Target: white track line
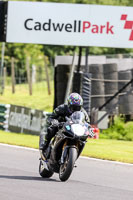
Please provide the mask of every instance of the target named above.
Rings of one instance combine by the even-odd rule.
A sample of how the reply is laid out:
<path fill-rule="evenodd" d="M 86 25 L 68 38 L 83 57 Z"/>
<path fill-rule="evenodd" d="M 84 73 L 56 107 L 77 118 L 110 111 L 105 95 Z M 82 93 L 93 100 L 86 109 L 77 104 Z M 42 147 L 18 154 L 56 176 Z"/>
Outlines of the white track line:
<path fill-rule="evenodd" d="M 79 157 L 85 159 L 87 159 L 93 161 L 97 161 L 110 164 L 116 164 L 125 166 L 129 166 L 133 167 L 133 164 L 129 163 L 125 163 L 121 162 L 108 160 L 104 160 L 96 158 L 87 157 L 83 156 Z"/>
<path fill-rule="evenodd" d="M 26 147 L 14 145 L 4 144 L 5 143 L 0 143 L 1 146 L 5 146 L 13 148 L 22 149 L 33 151 L 40 151 L 38 149 L 30 148 L 31 147 Z"/>
<path fill-rule="evenodd" d="M 92 161 L 102 162 L 106 163 L 105 162 L 109 164 L 109 163 L 112 164 L 116 164 L 126 166 L 132 166 L 133 168 L 133 164 L 120 162 L 116 161 L 105 160 L 94 158 L 87 157 L 83 156 L 80 156 L 80 158 L 85 159 Z M 20 146 L 12 145 L 1 143 L 0 144 L 2 146 L 14 148 L 27 150 L 34 151 L 38 152 L 40 150 L 36 149 L 27 147 Z"/>

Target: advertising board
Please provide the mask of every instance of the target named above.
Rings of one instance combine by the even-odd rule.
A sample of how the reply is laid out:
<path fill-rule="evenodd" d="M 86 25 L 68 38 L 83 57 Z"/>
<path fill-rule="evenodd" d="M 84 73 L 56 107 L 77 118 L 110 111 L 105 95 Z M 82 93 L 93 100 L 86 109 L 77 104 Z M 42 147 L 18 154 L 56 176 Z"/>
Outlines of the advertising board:
<path fill-rule="evenodd" d="M 39 136 L 42 126 L 41 128 L 43 112 L 39 110 L 33 110 L 29 108 L 13 105 L 11 105 L 8 122 L 8 130 L 12 132 L 23 133 L 34 134 L 38 134 Z"/>
<path fill-rule="evenodd" d="M 7 36 L 6 41 L 16 43 L 34 43 L 38 44 L 61 45 L 86 46 L 110 47 L 127 48 L 133 48 L 133 7 L 109 6 L 98 5 L 78 4 L 55 3 L 33 2 L 22 2 L 8 1 L 7 30 Z"/>

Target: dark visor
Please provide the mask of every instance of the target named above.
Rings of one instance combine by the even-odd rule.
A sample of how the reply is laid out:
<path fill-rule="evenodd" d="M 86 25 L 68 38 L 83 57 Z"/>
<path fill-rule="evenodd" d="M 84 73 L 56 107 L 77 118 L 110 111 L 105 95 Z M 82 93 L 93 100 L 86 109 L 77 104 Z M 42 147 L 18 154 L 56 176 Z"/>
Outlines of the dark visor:
<path fill-rule="evenodd" d="M 81 106 L 79 105 L 70 105 L 71 112 L 72 111 L 80 111 L 81 110 Z"/>

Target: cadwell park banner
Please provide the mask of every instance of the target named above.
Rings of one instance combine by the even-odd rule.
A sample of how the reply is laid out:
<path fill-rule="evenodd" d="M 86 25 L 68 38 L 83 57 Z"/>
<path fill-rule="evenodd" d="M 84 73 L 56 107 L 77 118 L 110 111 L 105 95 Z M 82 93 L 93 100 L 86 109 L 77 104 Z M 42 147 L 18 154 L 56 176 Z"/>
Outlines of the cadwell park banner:
<path fill-rule="evenodd" d="M 133 7 L 111 6 L 81 4 L 52 3 L 38 2 L 30 2 L 10 1 L 8 2 L 3 2 L 7 4 L 7 18 L 5 26 L 6 32 L 6 42 L 17 43 L 34 43 L 38 44 L 61 45 L 86 46 L 110 47 L 127 48 L 133 48 Z"/>

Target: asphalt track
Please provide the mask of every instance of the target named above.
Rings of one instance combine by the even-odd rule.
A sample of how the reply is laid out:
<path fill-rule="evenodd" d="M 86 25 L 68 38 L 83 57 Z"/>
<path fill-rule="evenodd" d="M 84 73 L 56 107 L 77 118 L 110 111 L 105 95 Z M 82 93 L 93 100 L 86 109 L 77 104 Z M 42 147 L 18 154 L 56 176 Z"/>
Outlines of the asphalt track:
<path fill-rule="evenodd" d="M 8 146 L 0 145 L 0 200 L 64 200 L 126 200 L 133 200 L 133 165 L 129 165 L 110 162 L 87 159 L 80 158 L 77 162 L 77 168 L 75 168 L 70 178 L 67 182 L 61 182 L 58 177 L 58 174 L 54 174 L 52 178 L 48 179 L 44 179 L 40 177 L 38 173 L 39 157 L 39 153 L 40 152 L 26 149 L 21 149 Z"/>

